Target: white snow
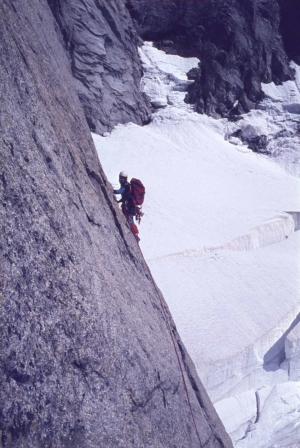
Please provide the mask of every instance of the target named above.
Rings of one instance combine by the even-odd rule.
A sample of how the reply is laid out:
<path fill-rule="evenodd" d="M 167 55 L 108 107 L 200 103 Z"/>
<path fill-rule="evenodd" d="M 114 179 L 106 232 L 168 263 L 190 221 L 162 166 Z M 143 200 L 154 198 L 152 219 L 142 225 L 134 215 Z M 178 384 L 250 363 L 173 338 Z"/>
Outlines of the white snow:
<path fill-rule="evenodd" d="M 251 429 L 257 420 L 257 400 L 254 389 L 238 395 L 236 395 L 216 403 L 215 408 L 223 423 L 227 431 L 231 436 L 234 445 L 244 437 L 245 433 Z"/>
<path fill-rule="evenodd" d="M 273 83 L 267 84 L 262 84 L 262 89 L 266 97 L 259 105 L 257 109 L 251 111 L 240 120 L 235 123 L 226 123 L 226 134 L 231 144 L 238 144 L 238 138 L 231 135 L 239 131 L 242 139 L 253 139 L 257 137 L 266 136 L 266 150 L 274 160 L 294 175 L 300 176 L 300 136 L 299 132 L 300 128 L 300 67 L 293 62 L 290 63 L 295 72 L 295 80 L 286 82 L 277 86 Z"/>
<path fill-rule="evenodd" d="M 292 61 L 291 66 L 295 71 L 295 80 L 286 82 L 281 85 L 276 86 L 273 82 L 268 84 L 263 84 L 263 90 L 267 98 L 269 98 L 276 102 L 282 103 L 286 109 L 291 112 L 300 113 L 300 67 Z"/>
<path fill-rule="evenodd" d="M 199 61 L 197 58 L 189 58 L 185 59 L 176 55 L 168 55 L 161 51 L 156 50 L 151 42 L 146 42 L 139 51 L 142 63 L 145 73 L 141 85 L 142 90 L 150 97 L 152 105 L 157 108 L 169 105 L 177 105 L 179 104 L 187 109 L 191 109 L 191 106 L 187 105 L 183 102 L 187 86 L 194 81 L 187 80 L 186 74 L 189 70 L 198 65 Z"/>
<path fill-rule="evenodd" d="M 250 447 L 257 448 L 299 448 L 300 444 L 300 382 L 288 382 L 286 383 L 277 385 L 259 390 L 256 398 L 254 390 L 234 396 L 216 404 L 216 409 L 223 422 L 226 429 L 231 435 L 234 445 L 239 448 L 246 448 Z"/>
<path fill-rule="evenodd" d="M 284 363 L 282 364 L 282 368 L 288 370 L 290 380 L 296 381 L 300 381 L 300 322 L 290 331 L 285 340 L 285 349 L 286 359 Z"/>
<path fill-rule="evenodd" d="M 129 176 L 141 179 L 146 186 L 145 213 L 140 228 L 141 248 L 157 283 L 165 296 L 181 336 L 195 364 L 200 377 L 208 391 L 238 447 L 257 448 L 288 446 L 300 442 L 299 426 L 295 423 L 299 412 L 299 383 L 290 383 L 288 361 L 281 364 L 285 346 L 284 335 L 300 312 L 300 281 L 299 270 L 300 232 L 295 232 L 295 216 L 287 213 L 300 211 L 300 180 L 266 157 L 254 153 L 242 144 L 232 144 L 224 139 L 224 131 L 232 125 L 225 120 L 217 120 L 196 114 L 183 102 L 184 92 L 180 91 L 188 83 L 183 74 L 199 62 L 166 55 L 149 44 L 141 48 L 144 70 L 143 88 L 161 108 L 154 114 L 151 124 L 141 127 L 133 124 L 119 125 L 107 137 L 93 136 L 100 159 L 107 176 L 113 185 L 118 185 L 118 173 L 122 170 L 129 171 Z M 269 391 L 257 424 L 256 394 Z M 256 114 L 257 126 L 267 126 Z M 286 405 L 281 401 L 280 394 L 285 397 Z M 275 96 L 271 87 L 269 94 Z M 175 93 L 175 99 L 169 99 Z"/>
<path fill-rule="evenodd" d="M 300 354 L 300 324 L 299 322 L 289 334 L 286 340 L 286 344 L 285 349 L 287 358 L 292 358 Z"/>

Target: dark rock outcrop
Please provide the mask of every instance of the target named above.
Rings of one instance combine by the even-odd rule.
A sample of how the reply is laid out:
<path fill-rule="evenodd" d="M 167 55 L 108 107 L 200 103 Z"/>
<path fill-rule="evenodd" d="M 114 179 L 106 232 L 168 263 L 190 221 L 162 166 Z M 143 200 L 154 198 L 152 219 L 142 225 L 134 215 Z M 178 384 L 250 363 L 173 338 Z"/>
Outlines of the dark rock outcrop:
<path fill-rule="evenodd" d="M 201 67 L 193 72 L 194 83 L 190 86 L 186 101 L 195 105 L 195 111 L 216 117 L 227 116 L 247 112 L 262 99 L 261 82 L 267 83 L 273 81 L 277 84 L 293 77 L 283 45 L 279 29 L 280 13 L 277 1 L 273 0 L 162 0 L 158 2 L 145 2 L 141 0 L 128 0 L 128 6 L 139 34 L 144 40 L 154 40 L 158 47 L 168 52 L 197 57 L 201 60 Z"/>
<path fill-rule="evenodd" d="M 299 66 L 300 62 L 300 4 L 299 0 L 279 0 L 280 7 L 281 11 L 281 20 L 280 27 L 282 35 L 284 46 L 287 54 L 290 60 L 294 60 Z"/>
<path fill-rule="evenodd" d="M 139 87 L 142 71 L 137 48 L 140 40 L 133 26 L 132 21 L 123 0 L 47 0 L 57 21 L 59 33 L 69 56 L 78 94 L 84 109 L 85 115 L 91 130 L 99 134 L 109 131 L 117 124 L 131 122 L 142 124 L 149 121 L 149 114 L 147 98 L 140 92 Z"/>
<path fill-rule="evenodd" d="M 117 206 L 111 202 L 112 194 L 97 157 L 77 94 L 64 49 L 58 41 L 54 19 L 46 0 L 0 0 L 0 93 L 1 105 L 0 128 L 0 186 L 1 190 L 0 291 L 0 441 L 3 448 L 35 448 L 200 447 L 175 351 L 175 346 L 183 368 L 192 408 L 202 445 L 208 448 L 233 447 L 198 378 L 193 365 L 180 340 L 165 303 L 153 281 L 138 247 Z M 168 326 L 172 329 L 174 344 Z"/>
<path fill-rule="evenodd" d="M 269 155 L 271 154 L 269 150 L 268 149 L 268 142 L 269 144 L 268 137 L 265 135 L 251 136 L 252 137 L 246 136 L 244 136 L 240 129 L 231 134 L 230 137 L 237 137 L 253 151 L 259 153 Z"/>

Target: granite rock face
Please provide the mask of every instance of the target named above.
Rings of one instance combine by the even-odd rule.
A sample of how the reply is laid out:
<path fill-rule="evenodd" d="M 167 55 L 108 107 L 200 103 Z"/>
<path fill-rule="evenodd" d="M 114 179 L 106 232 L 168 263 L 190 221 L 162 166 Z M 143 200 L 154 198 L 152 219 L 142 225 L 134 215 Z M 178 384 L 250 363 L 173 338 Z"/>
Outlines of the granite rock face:
<path fill-rule="evenodd" d="M 191 57 L 198 57 L 201 61 L 201 66 L 190 73 L 190 78 L 195 81 L 189 89 L 186 101 L 195 105 L 195 111 L 216 117 L 237 115 L 250 110 L 262 99 L 261 82 L 267 83 L 273 81 L 277 84 L 293 78 L 293 72 L 289 66 L 289 61 L 284 49 L 280 32 L 280 9 L 276 0 L 207 0 L 200 1 L 188 0 L 162 0 L 158 2 L 148 2 L 146 6 L 144 0 L 128 0 L 128 6 L 139 34 L 144 40 L 154 40 L 158 47 L 168 52 Z M 286 3 L 293 3 L 293 0 L 286 0 Z"/>
<path fill-rule="evenodd" d="M 0 441 L 3 448 L 48 448 L 185 447 L 228 448 L 232 445 L 198 378 L 193 365 L 179 337 L 166 305 L 150 274 L 139 249 L 119 209 L 112 201 L 112 192 L 100 165 L 80 103 L 65 51 L 58 39 L 56 24 L 46 0 L 0 0 L 0 94 L 1 104 L 0 127 L 0 189 L 1 193 L 0 288 Z M 179 366 L 178 358 L 183 370 L 191 405 L 190 409 Z M 197 425 L 201 446 L 194 426 Z"/>
<path fill-rule="evenodd" d="M 137 50 L 140 40 L 133 26 L 132 21 L 123 0 L 47 0 L 58 23 L 57 30 L 60 35 L 69 56 L 78 94 L 84 109 L 85 115 L 91 130 L 99 134 L 109 131 L 117 124 L 131 122 L 142 124 L 149 121 L 149 111 L 147 99 L 139 90 L 140 81 L 142 72 Z"/>

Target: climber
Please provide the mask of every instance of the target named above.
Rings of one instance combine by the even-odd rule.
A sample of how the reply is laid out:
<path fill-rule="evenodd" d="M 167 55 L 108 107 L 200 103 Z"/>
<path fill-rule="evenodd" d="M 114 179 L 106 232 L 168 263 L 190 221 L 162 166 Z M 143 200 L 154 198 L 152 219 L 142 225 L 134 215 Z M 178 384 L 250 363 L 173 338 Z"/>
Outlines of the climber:
<path fill-rule="evenodd" d="M 122 198 L 118 201 L 115 197 L 118 203 L 122 202 L 122 209 L 124 216 L 125 214 L 126 219 L 130 226 L 130 228 L 138 243 L 140 239 L 138 235 L 139 231 L 134 221 L 134 217 L 136 214 L 136 207 L 132 195 L 132 191 L 131 186 L 127 179 L 129 177 L 125 171 L 121 171 L 119 175 L 119 181 L 121 186 L 118 190 L 114 190 L 114 194 L 121 194 Z"/>

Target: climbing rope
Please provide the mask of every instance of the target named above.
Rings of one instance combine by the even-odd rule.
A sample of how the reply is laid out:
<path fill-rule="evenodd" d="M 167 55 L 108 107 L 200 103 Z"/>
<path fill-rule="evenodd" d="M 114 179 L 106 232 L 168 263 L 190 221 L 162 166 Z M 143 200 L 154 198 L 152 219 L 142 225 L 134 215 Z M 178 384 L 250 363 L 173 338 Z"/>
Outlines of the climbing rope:
<path fill-rule="evenodd" d="M 144 260 L 146 265 L 149 273 L 153 281 L 158 294 L 160 300 L 161 306 L 166 323 L 171 336 L 172 341 L 180 369 L 185 391 L 187 398 L 195 429 L 199 442 L 199 444 L 200 448 L 202 448 L 203 447 L 197 427 L 195 418 L 191 404 L 191 403 L 187 386 L 182 365 L 176 344 L 173 332 L 165 310 L 160 291 L 158 289 L 153 279 L 152 275 L 148 266 L 145 260 L 145 258 Z M 141 253 L 143 257 L 144 258 L 142 251 L 141 252 Z"/>
<path fill-rule="evenodd" d="M 181 361 L 178 353 L 178 349 L 176 345 L 174 335 L 165 311 L 161 297 L 161 295 L 159 294 L 161 305 L 168 328 L 171 335 L 171 337 L 176 355 L 180 369 L 183 381 L 186 394 L 193 421 L 198 439 L 199 440 L 200 448 L 202 448 L 202 445 L 199 433 L 197 427 L 194 414 L 192 408 L 189 395 L 187 386 L 183 370 Z"/>

